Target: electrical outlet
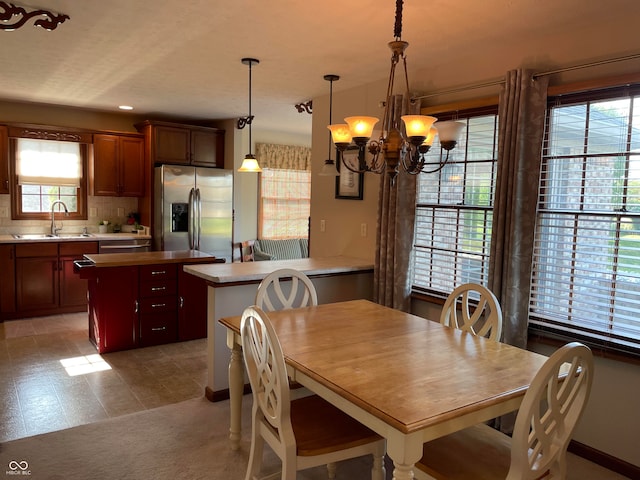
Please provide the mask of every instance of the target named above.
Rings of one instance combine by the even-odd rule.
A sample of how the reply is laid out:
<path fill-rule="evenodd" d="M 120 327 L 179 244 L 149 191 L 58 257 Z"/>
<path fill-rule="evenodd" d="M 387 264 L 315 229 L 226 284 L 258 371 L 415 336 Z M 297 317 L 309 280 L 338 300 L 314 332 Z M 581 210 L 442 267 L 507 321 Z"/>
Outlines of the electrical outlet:
<path fill-rule="evenodd" d="M 320 220 L 320 230 L 321 232 L 325 232 L 326 228 L 326 223 L 324 219 Z"/>
<path fill-rule="evenodd" d="M 361 238 L 362 237 L 366 237 L 367 235 L 367 225 L 366 223 L 362 223 L 360 227 Z"/>
<path fill-rule="evenodd" d="M 89 210 L 89 216 L 92 217 L 97 217 L 97 208 L 95 207 L 90 207 Z"/>
<path fill-rule="evenodd" d="M 117 216 L 120 217 L 124 217 L 124 208 L 122 207 L 118 207 L 117 210 Z"/>

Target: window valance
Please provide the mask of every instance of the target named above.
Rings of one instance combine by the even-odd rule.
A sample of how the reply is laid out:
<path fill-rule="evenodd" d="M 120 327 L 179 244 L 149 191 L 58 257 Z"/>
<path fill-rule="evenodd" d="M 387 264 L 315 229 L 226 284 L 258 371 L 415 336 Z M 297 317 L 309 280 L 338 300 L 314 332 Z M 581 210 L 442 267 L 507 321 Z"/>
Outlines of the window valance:
<path fill-rule="evenodd" d="M 256 159 L 262 168 L 297 170 L 311 170 L 311 147 L 257 143 L 256 146 Z"/>

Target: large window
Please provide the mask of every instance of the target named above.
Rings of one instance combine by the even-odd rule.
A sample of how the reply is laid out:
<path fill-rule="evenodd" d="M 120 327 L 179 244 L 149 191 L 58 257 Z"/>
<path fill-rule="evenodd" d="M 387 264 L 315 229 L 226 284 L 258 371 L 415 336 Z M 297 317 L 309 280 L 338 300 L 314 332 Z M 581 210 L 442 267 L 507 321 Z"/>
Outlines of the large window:
<path fill-rule="evenodd" d="M 446 297 L 458 284 L 471 282 L 487 285 L 488 278 L 490 243 L 493 216 L 492 212 L 496 174 L 498 121 L 496 107 L 482 112 L 458 113 L 457 121 L 465 123 L 466 127 L 461 133 L 456 148 L 451 151 L 449 163 L 437 173 L 422 173 L 418 175 L 418 183 L 414 251 L 413 290 Z M 435 147 L 428 155 L 430 159 L 424 170 L 433 169 L 444 153 Z"/>
<path fill-rule="evenodd" d="M 543 329 L 562 336 L 585 339 L 614 348 L 625 349 L 640 349 L 640 97 L 638 90 L 604 92 L 606 96 L 570 97 L 555 99 L 548 109 L 540 182 L 540 191 L 534 252 L 530 305 L 530 325 L 535 329 Z"/>
<path fill-rule="evenodd" d="M 296 170 L 263 168 L 261 175 L 260 196 L 260 238 L 267 239 L 307 238 L 310 212 L 311 171 L 307 170 Z"/>
<path fill-rule="evenodd" d="M 62 201 L 66 205 L 70 218 L 86 218 L 85 197 L 86 145 L 74 142 L 19 138 L 11 139 L 12 167 L 12 182 L 15 186 L 13 197 L 13 219 L 36 219 L 47 218 L 55 201 Z"/>

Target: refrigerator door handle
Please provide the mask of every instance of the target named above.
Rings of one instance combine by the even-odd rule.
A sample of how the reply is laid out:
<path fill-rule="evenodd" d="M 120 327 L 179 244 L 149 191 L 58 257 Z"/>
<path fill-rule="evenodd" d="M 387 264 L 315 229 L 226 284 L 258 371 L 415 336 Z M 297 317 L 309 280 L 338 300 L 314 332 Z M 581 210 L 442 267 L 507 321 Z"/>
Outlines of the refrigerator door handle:
<path fill-rule="evenodd" d="M 191 188 L 189 195 L 188 210 L 189 208 L 188 225 L 188 235 L 189 249 L 194 251 L 195 247 L 194 243 L 195 223 L 195 188 Z"/>
<path fill-rule="evenodd" d="M 195 247 L 196 250 L 200 250 L 200 246 L 202 214 L 202 203 L 200 189 L 196 188 L 195 192 L 196 206 L 196 224 Z"/>

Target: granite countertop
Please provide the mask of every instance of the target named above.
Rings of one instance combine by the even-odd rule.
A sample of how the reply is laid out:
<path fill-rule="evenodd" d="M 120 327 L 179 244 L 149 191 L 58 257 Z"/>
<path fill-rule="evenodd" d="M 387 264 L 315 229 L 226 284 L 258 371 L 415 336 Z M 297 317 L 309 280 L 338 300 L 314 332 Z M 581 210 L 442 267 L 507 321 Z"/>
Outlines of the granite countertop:
<path fill-rule="evenodd" d="M 260 281 L 267 275 L 275 270 L 283 268 L 290 268 L 298 270 L 310 276 L 317 275 L 337 274 L 373 271 L 373 262 L 367 260 L 344 256 L 318 257 L 290 260 L 281 260 L 235 263 L 196 265 L 188 265 L 184 267 L 185 272 L 202 278 L 213 284 L 226 284 L 240 282 L 251 282 Z"/>
<path fill-rule="evenodd" d="M 196 263 L 206 261 L 213 261 L 217 258 L 213 255 L 194 250 L 186 250 L 182 251 L 160 251 L 146 252 L 124 253 L 92 254 L 85 254 L 84 258 L 92 262 L 95 267 L 112 267 L 142 265 L 170 263 L 188 263 L 192 262 Z"/>
<path fill-rule="evenodd" d="M 38 238 L 33 237 L 34 234 L 28 234 L 24 233 L 24 237 L 17 238 L 12 234 L 0 234 L 0 243 L 17 243 L 50 242 L 89 241 L 114 240 L 121 241 L 136 239 L 152 239 L 151 235 L 147 235 L 128 233 L 91 233 L 85 236 L 79 233 L 62 233 L 56 237 L 45 236 L 45 234 L 36 234 Z"/>

